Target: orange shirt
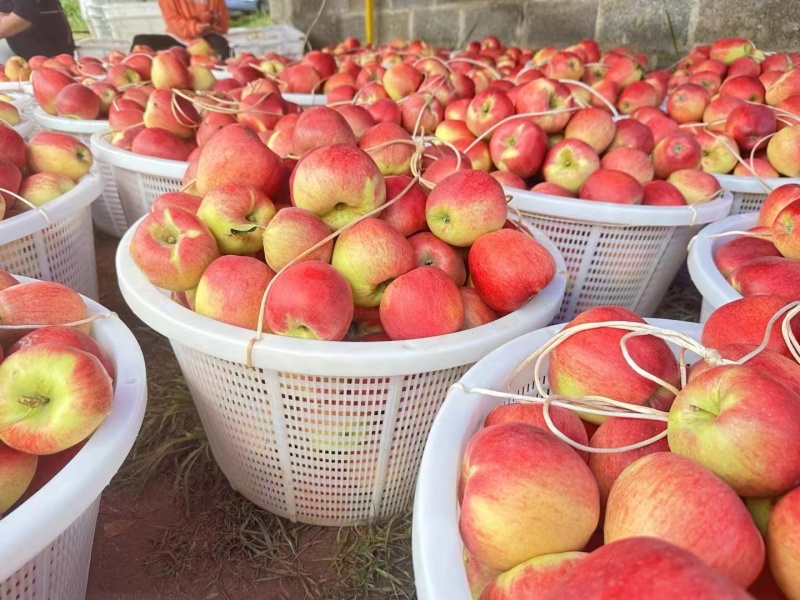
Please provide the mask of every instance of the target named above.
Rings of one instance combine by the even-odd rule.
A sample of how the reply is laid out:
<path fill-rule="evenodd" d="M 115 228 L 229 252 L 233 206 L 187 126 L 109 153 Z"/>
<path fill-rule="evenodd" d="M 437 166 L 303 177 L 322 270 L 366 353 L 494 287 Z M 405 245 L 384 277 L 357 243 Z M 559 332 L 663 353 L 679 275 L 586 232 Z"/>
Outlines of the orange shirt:
<path fill-rule="evenodd" d="M 198 28 L 201 23 L 207 23 L 212 27 L 202 33 L 227 33 L 229 24 L 229 14 L 224 0 L 157 0 L 165 21 L 167 32 L 181 39 L 188 41 L 202 35 Z"/>

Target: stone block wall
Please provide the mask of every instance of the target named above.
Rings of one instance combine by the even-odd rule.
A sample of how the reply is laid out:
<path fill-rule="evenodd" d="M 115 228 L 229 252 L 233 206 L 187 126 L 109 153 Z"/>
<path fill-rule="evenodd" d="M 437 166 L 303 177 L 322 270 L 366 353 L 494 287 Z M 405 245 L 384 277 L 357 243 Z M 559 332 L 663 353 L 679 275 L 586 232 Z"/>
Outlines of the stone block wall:
<path fill-rule="evenodd" d="M 375 0 L 375 26 L 377 42 L 384 43 L 398 37 L 408 39 L 420 38 L 437 45 L 451 47 L 495 34 L 505 43 L 538 47 L 550 44 L 564 46 L 588 37 L 596 39 L 605 47 L 626 44 L 658 58 L 674 52 L 669 20 L 680 52 L 698 43 L 709 42 L 722 36 L 739 35 L 749 37 L 763 50 L 795 49 L 800 43 L 800 0 L 450 0 Z M 311 36 L 312 46 L 319 47 L 340 41 L 349 36 L 364 39 L 364 0 L 327 0 L 325 9 Z M 279 23 L 290 23 L 305 32 L 315 16 L 322 0 L 269 0 L 273 19 Z"/>

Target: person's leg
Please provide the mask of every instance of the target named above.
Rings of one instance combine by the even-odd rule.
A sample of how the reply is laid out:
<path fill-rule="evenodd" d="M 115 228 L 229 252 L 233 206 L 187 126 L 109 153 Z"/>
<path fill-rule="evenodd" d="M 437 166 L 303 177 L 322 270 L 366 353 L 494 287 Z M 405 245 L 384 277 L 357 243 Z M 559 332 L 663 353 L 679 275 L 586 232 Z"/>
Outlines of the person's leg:
<path fill-rule="evenodd" d="M 214 33 L 204 36 L 204 38 L 219 57 L 224 60 L 230 57 L 230 48 L 227 40 L 224 36 Z"/>
<path fill-rule="evenodd" d="M 174 38 L 168 35 L 154 34 L 141 34 L 135 36 L 133 39 L 131 49 L 137 45 L 144 45 L 149 46 L 152 50 L 157 51 L 167 50 L 172 47 L 179 46 L 185 47 L 183 44 Z"/>

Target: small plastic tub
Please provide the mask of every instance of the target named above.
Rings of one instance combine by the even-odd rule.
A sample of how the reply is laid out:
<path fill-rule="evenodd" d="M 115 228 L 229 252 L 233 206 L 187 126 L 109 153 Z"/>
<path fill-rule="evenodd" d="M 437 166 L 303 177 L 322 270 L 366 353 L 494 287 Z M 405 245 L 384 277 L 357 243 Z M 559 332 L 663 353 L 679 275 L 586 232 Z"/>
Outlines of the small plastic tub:
<path fill-rule="evenodd" d="M 769 192 L 755 177 L 749 177 L 729 175 L 715 175 L 724 190 L 731 193 L 733 199 L 730 214 L 735 215 L 745 213 L 758 212 Z M 761 179 L 771 190 L 786 184 L 800 184 L 800 178 L 763 178 Z"/>

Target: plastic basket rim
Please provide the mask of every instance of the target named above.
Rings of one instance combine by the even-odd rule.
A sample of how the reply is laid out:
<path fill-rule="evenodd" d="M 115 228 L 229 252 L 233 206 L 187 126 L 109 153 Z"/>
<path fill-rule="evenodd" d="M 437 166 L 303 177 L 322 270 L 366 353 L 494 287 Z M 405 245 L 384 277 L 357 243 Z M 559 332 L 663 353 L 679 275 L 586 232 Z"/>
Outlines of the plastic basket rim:
<path fill-rule="evenodd" d="M 109 130 L 108 119 L 88 120 L 74 119 L 70 118 L 55 116 L 47 114 L 41 107 L 36 107 L 33 112 L 33 118 L 39 125 L 48 130 L 65 133 L 92 134 L 98 132 L 104 132 Z"/>
<path fill-rule="evenodd" d="M 736 237 L 711 238 L 710 236 L 729 231 L 738 231 L 747 230 L 758 225 L 758 213 L 745 213 L 734 215 L 708 226 L 699 233 L 691 245 L 687 261 L 691 279 L 700 292 L 703 298 L 713 309 L 741 298 L 741 294 L 730 285 L 716 266 L 713 257 L 715 251 L 726 242 L 732 241 Z"/>
<path fill-rule="evenodd" d="M 0 92 L 14 92 L 14 91 L 27 94 L 32 94 L 32 83 L 29 81 L 22 81 L 20 82 L 0 82 Z"/>
<path fill-rule="evenodd" d="M 12 96 L 10 103 L 14 106 L 19 110 L 24 110 L 28 108 L 33 105 L 34 100 L 33 96 L 24 92 L 18 91 L 8 91 L 6 92 L 0 92 L 1 93 L 5 93 Z"/>
<path fill-rule="evenodd" d="M 8 219 L 0 220 L 0 245 L 9 243 L 49 227 L 54 223 L 63 220 L 90 205 L 103 193 L 103 182 L 97 175 L 89 173 L 77 183 L 75 187 L 58 198 L 39 207 L 49 217 L 51 224 L 47 223 L 40 212 L 32 209 Z"/>
<path fill-rule="evenodd" d="M 459 600 L 472 597 L 463 562 L 463 547 L 458 528 L 458 508 L 456 492 L 463 450 L 468 438 L 455 439 L 463 434 L 471 436 L 474 432 L 467 432 L 481 406 L 481 396 L 469 394 L 455 387 L 449 392 L 432 425 L 421 461 L 414 502 L 412 525 L 412 552 L 416 591 L 420 600 Z M 490 388 L 498 376 L 498 366 L 516 365 L 565 326 L 561 323 L 537 330 L 515 339 L 495 350 L 471 368 L 460 380 L 468 386 Z M 664 328 L 672 329 L 698 339 L 702 326 L 697 323 L 647 318 L 646 322 Z"/>
<path fill-rule="evenodd" d="M 567 282 L 565 261 L 555 246 L 541 231 L 533 231 L 538 241 L 546 247 L 556 262 L 556 277 L 539 294 L 520 309 L 493 322 L 480 327 L 443 336 L 405 341 L 373 342 L 326 342 L 273 335 L 268 335 L 252 348 L 252 363 L 257 368 L 319 376 L 364 377 L 401 375 L 442 370 L 473 363 L 505 341 L 529 331 L 531 320 L 538 315 L 548 314 L 547 323 L 554 318 L 562 304 Z M 130 241 L 141 219 L 125 233 L 118 246 L 116 264 L 119 285 L 125 301 L 134 313 L 151 328 L 173 341 L 216 358 L 242 364 L 246 362 L 247 348 L 256 332 L 225 324 L 198 314 L 177 304 L 148 282 L 130 257 Z"/>
<path fill-rule="evenodd" d="M 33 120 L 24 114 L 20 114 L 20 122 L 17 124 L 11 127 L 24 138 L 29 137 L 34 131 L 34 124 Z"/>
<path fill-rule="evenodd" d="M 715 177 L 718 180 L 725 191 L 741 193 L 751 193 L 755 194 L 768 195 L 770 192 L 764 188 L 756 178 L 748 176 L 739 176 L 727 174 L 716 174 Z M 779 178 L 760 178 L 768 187 L 773 189 L 788 184 L 800 184 L 800 178 L 794 178 L 783 177 Z"/>
<path fill-rule="evenodd" d="M 74 458 L 55 477 L 11 514 L 0 521 L 0 582 L 5 580 L 34 558 L 75 522 L 102 493 L 127 456 L 134 443 L 144 417 L 147 395 L 147 380 L 143 355 L 137 341 L 130 330 L 117 316 L 95 321 L 93 328 L 96 337 L 112 359 L 116 373 L 113 410 Z M 83 297 L 91 314 L 104 314 L 110 311 L 98 303 Z M 21 284 L 36 280 L 23 277 L 17 277 Z"/>
<path fill-rule="evenodd" d="M 631 226 L 667 227 L 704 225 L 723 218 L 729 215 L 733 198 L 730 192 L 724 191 L 721 197 L 706 203 L 684 206 L 658 206 L 626 205 L 561 197 L 530 191 L 504 187 L 505 193 L 512 196 L 509 206 L 532 214 L 584 223 Z"/>
<path fill-rule="evenodd" d="M 315 106 L 322 106 L 326 104 L 326 95 L 321 93 L 319 94 L 282 93 L 282 97 L 287 101 L 297 105 L 306 107 Z"/>
<path fill-rule="evenodd" d="M 188 162 L 164 159 L 138 154 L 115 147 L 103 138 L 110 131 L 106 130 L 92 133 L 90 140 L 91 150 L 98 159 L 112 166 L 148 175 L 164 177 L 181 180 L 188 166 Z"/>

